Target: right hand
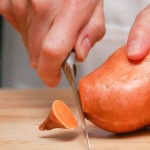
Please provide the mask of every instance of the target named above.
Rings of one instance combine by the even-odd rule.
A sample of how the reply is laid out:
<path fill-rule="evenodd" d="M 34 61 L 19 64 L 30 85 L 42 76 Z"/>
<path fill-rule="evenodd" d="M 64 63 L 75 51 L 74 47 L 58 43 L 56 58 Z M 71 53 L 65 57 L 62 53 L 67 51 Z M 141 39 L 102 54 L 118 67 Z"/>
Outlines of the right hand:
<path fill-rule="evenodd" d="M 96 42 L 102 38 L 105 33 L 104 17 L 103 10 L 103 0 L 0 0 L 0 14 L 6 18 L 21 35 L 25 45 L 28 50 L 30 60 L 31 64 L 37 71 L 42 80 L 50 87 L 56 86 L 58 84 L 61 77 L 61 66 L 63 62 L 66 58 L 69 53 L 72 49 L 74 47 L 79 61 L 83 61 L 86 57 L 88 53 L 91 48 Z"/>

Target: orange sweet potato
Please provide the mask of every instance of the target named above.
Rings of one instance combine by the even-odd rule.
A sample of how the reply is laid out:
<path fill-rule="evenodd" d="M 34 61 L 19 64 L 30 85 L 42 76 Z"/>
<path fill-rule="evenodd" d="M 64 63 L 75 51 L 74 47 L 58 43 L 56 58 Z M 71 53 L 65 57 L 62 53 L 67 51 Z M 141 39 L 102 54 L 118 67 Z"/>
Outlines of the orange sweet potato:
<path fill-rule="evenodd" d="M 99 127 L 105 130 L 118 133 L 130 132 L 146 127 L 150 126 L 150 54 L 141 60 L 137 61 L 132 61 L 127 58 L 126 53 L 126 46 L 123 46 L 112 54 L 101 66 L 86 76 L 79 80 L 79 88 L 81 100 L 85 117 Z M 55 128 L 62 128 L 73 129 L 77 127 L 77 123 L 75 118 L 68 107 L 61 101 L 58 100 L 53 103 L 52 108 L 49 115 L 44 122 L 40 125 L 39 130 L 49 130 Z"/>
<path fill-rule="evenodd" d="M 150 54 L 141 60 L 137 61 L 132 61 L 127 58 L 126 53 L 126 46 L 123 46 L 112 54 L 101 66 L 91 73 L 81 79 L 79 83 L 79 89 L 82 103 L 84 112 L 87 119 L 88 119 L 96 125 L 108 131 L 119 133 L 128 132 L 136 130 L 141 128 L 150 126 Z"/>

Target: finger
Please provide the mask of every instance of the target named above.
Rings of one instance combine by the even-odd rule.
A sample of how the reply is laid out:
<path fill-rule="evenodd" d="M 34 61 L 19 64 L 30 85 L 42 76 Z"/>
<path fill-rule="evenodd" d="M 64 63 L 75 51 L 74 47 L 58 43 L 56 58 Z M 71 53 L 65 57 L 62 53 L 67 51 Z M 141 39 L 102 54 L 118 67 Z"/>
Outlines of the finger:
<path fill-rule="evenodd" d="M 41 44 L 44 38 L 48 32 L 50 28 L 53 21 L 54 15 L 55 17 L 55 12 L 56 10 L 52 12 L 51 3 L 52 2 L 48 0 L 46 4 L 45 5 L 45 0 L 44 2 L 40 1 L 32 0 L 32 10 L 33 10 L 30 16 L 29 26 L 28 33 L 28 46 L 29 52 L 30 62 L 32 66 L 32 67 L 37 68 L 39 60 L 39 58 L 41 50 Z"/>
<path fill-rule="evenodd" d="M 12 9 L 11 4 L 9 0 L 1 0 L 0 3 L 0 13 L 4 18 L 5 16 L 5 20 L 6 18 L 8 22 L 18 31 L 19 31 L 19 27 L 17 21 L 12 12 Z"/>
<path fill-rule="evenodd" d="M 32 66 L 32 67 L 37 68 L 38 63 L 41 49 L 41 43 L 44 37 L 48 31 L 50 26 L 51 26 L 51 21 L 46 17 L 39 17 L 35 16 L 30 20 L 32 20 L 30 24 L 30 26 L 28 32 L 28 46 L 29 52 L 30 62 Z"/>
<path fill-rule="evenodd" d="M 136 60 L 143 58 L 149 51 L 150 49 L 150 26 L 149 28 L 150 20 L 150 5 L 149 5 L 142 11 L 138 14 L 136 18 L 130 31 L 127 43 L 127 55 L 129 59 Z"/>
<path fill-rule="evenodd" d="M 59 12 L 59 13 L 56 17 L 52 26 L 49 32 L 43 41 L 42 45 L 42 49 L 38 66 L 38 73 L 45 83 L 49 86 L 56 86 L 59 82 L 61 75 L 61 66 L 68 54 L 74 46 L 77 36 L 80 30 L 88 19 L 88 18 L 93 10 L 92 11 L 91 4 L 89 0 L 89 4 L 88 8 L 91 8 L 91 9 L 87 9 L 85 6 L 81 5 L 75 5 L 77 6 L 66 4 L 68 6 L 64 6 Z M 69 1 L 72 2 L 76 2 L 74 1 Z M 97 4 L 92 4 L 95 5 Z"/>
<path fill-rule="evenodd" d="M 103 1 L 99 1 L 99 3 L 96 8 L 91 18 L 87 24 L 80 32 L 77 39 L 75 46 L 75 48 L 78 60 L 81 61 L 83 61 L 86 57 L 88 53 L 92 46 L 104 36 L 105 32 L 105 22 L 103 10 Z"/>
<path fill-rule="evenodd" d="M 14 15 L 18 23 L 20 28 L 26 23 L 27 18 L 30 5 L 29 6 L 30 2 L 29 0 L 20 0 L 22 1 L 18 0 L 11 0 L 10 3 L 12 8 L 12 12 Z"/>
<path fill-rule="evenodd" d="M 27 36 L 27 29 L 28 23 L 27 19 L 28 21 L 28 17 L 30 13 L 30 9 L 32 7 L 30 7 L 31 5 L 29 0 L 11 0 L 10 3 L 11 3 L 12 11 L 13 14 L 17 22 L 20 34 L 21 34 L 23 41 L 26 47 L 28 48 L 27 41 L 28 41 Z"/>

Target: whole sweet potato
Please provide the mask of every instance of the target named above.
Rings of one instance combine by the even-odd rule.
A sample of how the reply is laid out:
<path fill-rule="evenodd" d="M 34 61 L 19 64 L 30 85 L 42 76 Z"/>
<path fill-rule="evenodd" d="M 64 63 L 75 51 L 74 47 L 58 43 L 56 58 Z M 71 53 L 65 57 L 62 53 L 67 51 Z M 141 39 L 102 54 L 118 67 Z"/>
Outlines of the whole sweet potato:
<path fill-rule="evenodd" d="M 108 131 L 119 133 L 133 131 L 145 127 L 150 126 L 150 54 L 141 60 L 137 61 L 132 61 L 127 58 L 126 53 L 126 46 L 123 46 L 112 54 L 101 66 L 91 73 L 81 79 L 79 83 L 79 89 L 82 103 L 84 112 L 87 119 L 88 119 L 96 125 Z"/>

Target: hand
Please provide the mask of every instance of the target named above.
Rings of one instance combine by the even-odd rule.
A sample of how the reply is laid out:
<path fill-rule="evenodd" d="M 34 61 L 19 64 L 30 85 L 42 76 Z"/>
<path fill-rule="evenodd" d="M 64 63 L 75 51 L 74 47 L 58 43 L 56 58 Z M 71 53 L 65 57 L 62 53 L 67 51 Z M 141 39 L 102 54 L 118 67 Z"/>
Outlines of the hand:
<path fill-rule="evenodd" d="M 61 77 L 61 66 L 63 62 L 69 53 L 72 49 L 74 47 L 79 61 L 83 61 L 86 57 L 88 53 L 91 48 L 96 42 L 102 38 L 105 33 L 104 17 L 103 10 L 103 0 L 41 0 L 0 0 L 0 14 L 6 18 L 14 27 L 21 35 L 25 45 L 28 50 L 31 65 L 36 69 L 39 75 L 46 84 L 51 87 L 55 86 L 58 84 Z"/>
<path fill-rule="evenodd" d="M 130 31 L 127 43 L 127 54 L 129 58 L 129 59 L 133 60 L 137 60 L 143 58 L 150 50 L 150 5 L 148 5 L 145 9 L 140 12 L 137 16 Z"/>

